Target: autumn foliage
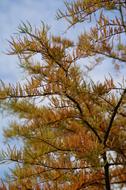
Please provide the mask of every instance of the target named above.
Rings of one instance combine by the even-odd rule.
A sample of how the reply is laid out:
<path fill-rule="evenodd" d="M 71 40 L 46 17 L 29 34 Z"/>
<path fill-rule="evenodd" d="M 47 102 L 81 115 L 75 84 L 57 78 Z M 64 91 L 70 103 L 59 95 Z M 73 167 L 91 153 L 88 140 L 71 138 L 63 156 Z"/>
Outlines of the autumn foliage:
<path fill-rule="evenodd" d="M 65 3 L 66 8 L 66 12 L 58 11 L 57 16 L 58 19 L 66 19 L 69 24 L 69 28 L 79 23 L 91 23 L 91 27 L 86 30 L 79 35 L 77 42 L 58 36 L 50 35 L 48 26 L 42 23 L 40 29 L 35 29 L 28 23 L 22 23 L 19 29 L 19 38 L 12 38 L 10 42 L 11 47 L 10 54 L 18 55 L 20 61 L 20 65 L 28 76 L 25 82 L 19 83 L 15 86 L 1 82 L 0 91 L 1 106 L 11 114 L 16 117 L 4 132 L 6 140 L 15 138 L 23 143 L 22 147 L 8 146 L 7 151 L 1 151 L 1 162 L 15 162 L 16 165 L 7 179 L 7 185 L 2 184 L 0 189 L 6 189 L 6 185 L 11 190 L 16 189 L 29 190 L 33 189 L 37 190 L 41 189 L 46 190 L 79 190 L 83 189 L 90 190 L 111 190 L 116 188 L 120 189 L 126 188 L 126 114 L 125 106 L 126 104 L 126 86 L 125 79 L 118 84 L 114 80 L 112 76 L 105 78 L 104 82 L 96 82 L 90 79 L 90 72 L 100 63 L 104 60 L 112 62 L 118 72 L 121 66 L 126 63 L 126 2 L 123 0 L 93 0 L 76 0 L 75 2 Z M 85 62 L 85 58 L 93 57 L 94 62 L 90 64 L 85 64 L 85 71 L 82 66 Z M 40 55 L 41 59 L 37 59 L 36 55 Z"/>

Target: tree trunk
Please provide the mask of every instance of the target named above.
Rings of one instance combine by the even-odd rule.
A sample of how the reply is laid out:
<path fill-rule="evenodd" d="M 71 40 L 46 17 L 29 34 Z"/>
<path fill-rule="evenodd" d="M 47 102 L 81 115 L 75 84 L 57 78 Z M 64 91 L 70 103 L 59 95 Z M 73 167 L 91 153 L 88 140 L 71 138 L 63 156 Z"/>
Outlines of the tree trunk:
<path fill-rule="evenodd" d="M 103 158 L 104 162 L 104 166 L 105 180 L 105 190 L 111 190 L 111 186 L 110 188 L 111 184 L 110 186 L 109 172 L 109 165 L 107 160 L 106 153 L 104 153 Z"/>

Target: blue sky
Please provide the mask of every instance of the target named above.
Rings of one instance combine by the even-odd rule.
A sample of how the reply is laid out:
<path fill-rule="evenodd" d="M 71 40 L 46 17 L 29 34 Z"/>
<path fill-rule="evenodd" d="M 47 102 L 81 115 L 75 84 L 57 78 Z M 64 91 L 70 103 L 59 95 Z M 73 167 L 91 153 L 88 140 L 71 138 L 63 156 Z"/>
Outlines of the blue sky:
<path fill-rule="evenodd" d="M 39 26 L 42 20 L 43 21 L 47 23 L 51 26 L 51 30 L 55 33 L 58 34 L 63 32 L 64 24 L 63 22 L 56 22 L 55 17 L 57 9 L 63 7 L 63 0 L 0 0 L 0 79 L 1 79 L 7 82 L 13 82 L 20 81 L 20 79 L 24 78 L 22 71 L 19 67 L 18 64 L 18 59 L 14 56 L 10 56 L 6 55 L 7 50 L 9 50 L 9 47 L 8 40 L 10 40 L 10 36 L 13 36 L 16 31 L 17 33 L 17 29 L 22 20 L 23 22 L 28 21 L 34 26 Z M 8 121 L 10 121 L 10 119 L 6 118 L 6 115 L 1 115 L 0 113 L 0 150 L 2 146 L 3 148 L 2 140 L 3 140 L 2 136 L 2 132 L 1 129 L 7 126 Z M 8 172 L 7 168 L 9 165 L 5 167 L 1 165 L 0 168 L 0 177 L 2 177 L 4 172 Z"/>
<path fill-rule="evenodd" d="M 43 21 L 48 24 L 51 28 L 51 32 L 52 32 L 56 34 L 64 35 L 70 37 L 74 39 L 81 30 L 82 32 L 83 25 L 79 25 L 73 29 L 69 30 L 68 32 L 64 34 L 64 32 L 67 27 L 67 23 L 62 20 L 58 21 L 55 20 L 56 12 L 58 9 L 63 9 L 64 5 L 63 0 L 0 0 L 0 79 L 1 79 L 7 82 L 12 82 L 19 81 L 23 76 L 22 70 L 19 68 L 18 64 L 18 60 L 16 56 L 9 56 L 5 54 L 9 49 L 9 45 L 8 40 L 10 40 L 10 36 L 14 36 L 14 33 L 16 33 L 18 27 L 21 22 L 29 21 L 30 22 L 32 26 L 39 26 L 41 22 L 42 21 Z M 106 64 L 104 70 L 103 67 L 99 68 L 98 69 L 98 76 L 97 74 L 93 75 L 94 79 L 96 80 L 100 79 L 104 77 L 103 71 L 112 69 L 112 65 L 111 67 L 110 64 Z"/>
<path fill-rule="evenodd" d="M 18 61 L 15 56 L 9 56 L 5 55 L 5 52 L 9 49 L 9 45 L 7 40 L 9 40 L 12 35 L 16 32 L 18 27 L 21 22 L 29 21 L 33 26 L 39 26 L 41 21 L 41 20 L 48 23 L 51 27 L 53 32 L 57 32 L 57 28 L 62 28 L 63 26 L 61 22 L 60 22 L 60 27 L 56 27 L 59 23 L 55 21 L 55 14 L 57 9 L 63 6 L 63 1 L 61 0 L 0 0 L 0 79 L 3 79 L 7 81 L 11 81 L 18 80 L 21 75 L 21 71 L 19 70 L 18 65 L 17 66 Z"/>

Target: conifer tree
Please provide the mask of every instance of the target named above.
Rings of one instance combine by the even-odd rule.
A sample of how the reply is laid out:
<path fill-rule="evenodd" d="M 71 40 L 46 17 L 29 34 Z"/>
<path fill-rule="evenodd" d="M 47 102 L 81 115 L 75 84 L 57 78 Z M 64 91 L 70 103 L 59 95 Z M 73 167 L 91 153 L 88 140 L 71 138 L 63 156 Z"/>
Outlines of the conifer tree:
<path fill-rule="evenodd" d="M 50 35 L 48 26 L 42 23 L 41 29 L 35 29 L 28 23 L 22 23 L 19 29 L 19 38 L 12 38 L 10 44 L 11 46 L 10 55 L 16 54 L 19 58 L 21 66 L 28 76 L 25 83 L 19 83 L 15 86 L 1 82 L 0 89 L 0 93 L 1 107 L 17 117 L 15 118 L 4 132 L 6 140 L 15 138 L 23 142 L 23 147 L 19 148 L 8 146 L 7 150 L 1 153 L 1 162 L 15 162 L 17 166 L 11 171 L 11 175 L 8 179 L 9 189 L 19 189 L 26 190 L 30 189 L 57 190 L 79 190 L 83 189 L 90 190 L 112 190 L 117 188 L 121 190 L 126 187 L 126 112 L 125 108 L 126 102 L 126 85 L 124 80 L 117 86 L 112 76 L 109 79 L 105 78 L 104 82 L 95 82 L 89 79 L 90 73 L 103 59 L 114 64 L 117 71 L 126 61 L 126 0 L 77 0 L 65 3 L 66 9 L 65 13 L 59 10 L 57 14 L 58 19 L 65 19 L 69 24 L 69 28 L 79 23 L 91 23 L 91 27 L 81 33 L 76 42 L 61 36 Z M 95 60 L 91 65 L 87 65 L 87 73 L 84 72 L 81 65 L 87 57 L 91 57 Z M 35 55 L 40 55 L 42 60 L 36 60 Z M 7 189 L 4 183 L 0 188 Z M 80 64 L 79 60 L 82 60 Z"/>

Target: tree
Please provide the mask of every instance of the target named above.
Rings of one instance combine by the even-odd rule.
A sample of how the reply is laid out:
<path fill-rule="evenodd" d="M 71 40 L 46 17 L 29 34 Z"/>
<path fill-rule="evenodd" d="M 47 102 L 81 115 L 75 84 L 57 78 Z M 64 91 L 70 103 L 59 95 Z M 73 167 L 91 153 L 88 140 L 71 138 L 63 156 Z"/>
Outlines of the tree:
<path fill-rule="evenodd" d="M 2 152 L 1 161 L 7 162 L 10 161 L 18 163 L 12 171 L 11 179 L 14 179 L 9 184 L 10 189 L 48 189 L 54 190 L 58 189 L 77 190 L 81 189 L 94 190 L 108 190 L 117 188 L 122 190 L 126 185 L 126 113 L 125 109 L 126 101 L 126 94 L 125 81 L 118 85 L 113 81 L 112 75 L 108 80 L 107 78 L 102 82 L 96 83 L 89 79 L 91 70 L 104 59 L 114 61 L 117 70 L 126 60 L 126 47 L 125 43 L 126 33 L 126 23 L 125 19 L 126 5 L 126 1 L 120 0 L 97 0 L 93 1 L 89 0 L 76 0 L 75 2 L 65 3 L 66 7 L 66 12 L 59 11 L 57 15 L 59 19 L 64 18 L 68 21 L 71 27 L 78 23 L 85 23 L 89 21 L 93 24 L 88 30 L 79 36 L 77 43 L 65 38 L 58 36 L 49 35 L 49 29 L 44 23 L 40 29 L 33 29 L 29 23 L 25 24 L 23 22 L 19 29 L 20 36 L 18 39 L 12 38 L 11 43 L 11 50 L 10 54 L 15 54 L 19 56 L 21 67 L 29 74 L 25 84 L 18 83 L 16 86 L 9 84 L 8 86 L 1 82 L 0 97 L 3 108 L 18 116 L 4 132 L 6 139 L 16 138 L 23 141 L 23 147 L 19 149 L 9 147 L 6 152 Z M 79 60 L 89 57 L 94 57 L 94 63 L 87 66 L 87 74 L 83 71 Z M 36 61 L 35 56 L 37 54 L 41 55 L 41 60 Z"/>

